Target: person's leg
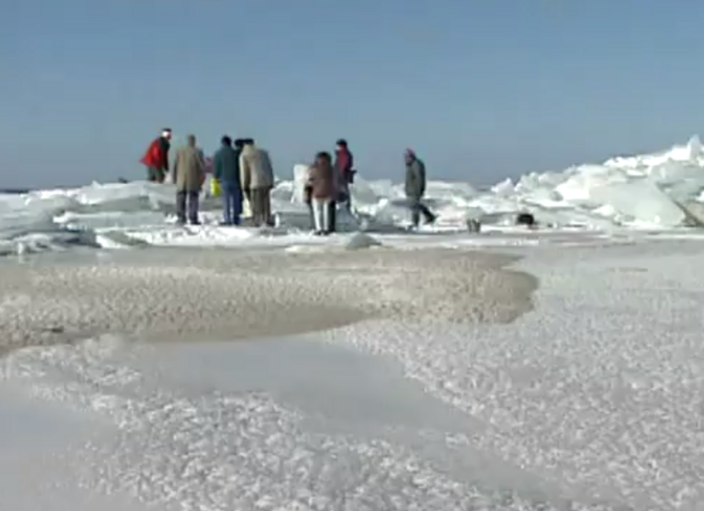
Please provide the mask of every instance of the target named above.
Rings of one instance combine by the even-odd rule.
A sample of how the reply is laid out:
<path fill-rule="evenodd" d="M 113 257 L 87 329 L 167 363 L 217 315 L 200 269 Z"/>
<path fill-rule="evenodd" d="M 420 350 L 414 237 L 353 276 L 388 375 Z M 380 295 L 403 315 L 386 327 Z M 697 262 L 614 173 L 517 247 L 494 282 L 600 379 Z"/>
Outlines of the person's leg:
<path fill-rule="evenodd" d="M 309 199 L 306 203 L 307 209 L 308 209 L 310 224 L 310 228 L 311 230 L 315 230 L 315 218 L 314 209 L 312 203 L 312 199 Z"/>
<path fill-rule="evenodd" d="M 328 234 L 331 232 L 330 214 L 331 210 L 330 205 L 331 199 L 325 199 L 321 208 L 322 217 L 321 226 L 323 233 Z"/>
<path fill-rule="evenodd" d="M 184 224 L 186 223 L 186 210 L 187 194 L 183 191 L 178 191 L 176 199 L 176 209 L 177 219 L 179 223 Z"/>
<path fill-rule="evenodd" d="M 427 224 L 428 223 L 433 223 L 436 219 L 436 215 L 432 213 L 426 205 L 419 201 L 418 208 L 420 212 L 423 216 Z"/>
<path fill-rule="evenodd" d="M 337 202 L 334 200 L 330 200 L 327 205 L 329 211 L 328 215 L 329 223 L 329 232 L 337 232 L 337 218 L 336 214 Z"/>
<path fill-rule="evenodd" d="M 243 199 L 242 194 L 238 187 L 233 190 L 232 199 L 232 219 L 233 225 L 240 225 L 241 221 L 241 217 L 243 210 Z"/>
<path fill-rule="evenodd" d="M 223 223 L 226 225 L 231 225 L 233 220 L 232 216 L 233 202 L 233 197 L 231 188 L 227 182 L 221 182 L 221 192 L 223 207 Z"/>
<path fill-rule="evenodd" d="M 147 167 L 147 180 L 150 182 L 156 182 L 157 180 L 157 169 L 152 167 Z"/>
<path fill-rule="evenodd" d="M 250 193 L 250 204 L 253 226 L 258 227 L 262 225 L 262 218 L 261 189 L 252 189 Z"/>
<path fill-rule="evenodd" d="M 198 214 L 199 210 L 199 192 L 188 192 L 188 217 L 190 223 L 194 225 L 199 224 Z"/>
<path fill-rule="evenodd" d="M 274 223 L 271 208 L 271 189 L 263 189 L 261 201 L 262 201 L 262 208 L 263 224 L 269 226 L 274 226 Z"/>
<path fill-rule="evenodd" d="M 409 208 L 411 211 L 411 222 L 413 227 L 416 228 L 420 225 L 420 205 L 419 200 L 411 197 L 408 201 Z"/>
<path fill-rule="evenodd" d="M 314 221 L 314 229 L 316 234 L 322 233 L 324 228 L 323 221 L 323 217 L 324 213 L 323 209 L 328 206 L 320 199 L 315 199 L 315 197 L 312 201 L 312 205 Z"/>

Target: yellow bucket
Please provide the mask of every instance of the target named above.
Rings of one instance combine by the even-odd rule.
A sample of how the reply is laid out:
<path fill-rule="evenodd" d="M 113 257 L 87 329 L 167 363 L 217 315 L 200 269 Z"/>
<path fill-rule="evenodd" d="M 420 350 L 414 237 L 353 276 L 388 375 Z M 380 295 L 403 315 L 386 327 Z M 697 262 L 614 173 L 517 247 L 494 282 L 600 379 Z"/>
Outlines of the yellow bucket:
<path fill-rule="evenodd" d="M 211 184 L 211 196 L 216 197 L 220 197 L 221 193 L 221 186 L 219 180 L 213 177 L 212 176 L 210 186 Z"/>

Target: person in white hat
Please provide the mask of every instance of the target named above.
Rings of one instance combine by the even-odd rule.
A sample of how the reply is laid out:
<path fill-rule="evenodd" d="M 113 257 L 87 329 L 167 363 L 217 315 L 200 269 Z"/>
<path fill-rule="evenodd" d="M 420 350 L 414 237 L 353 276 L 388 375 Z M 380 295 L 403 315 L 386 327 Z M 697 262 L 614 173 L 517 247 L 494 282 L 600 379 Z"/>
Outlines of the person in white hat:
<path fill-rule="evenodd" d="M 172 132 L 171 128 L 163 128 L 161 136 L 152 141 L 141 161 L 147 168 L 147 181 L 163 183 L 169 170 L 169 160 L 168 156 L 171 144 Z"/>

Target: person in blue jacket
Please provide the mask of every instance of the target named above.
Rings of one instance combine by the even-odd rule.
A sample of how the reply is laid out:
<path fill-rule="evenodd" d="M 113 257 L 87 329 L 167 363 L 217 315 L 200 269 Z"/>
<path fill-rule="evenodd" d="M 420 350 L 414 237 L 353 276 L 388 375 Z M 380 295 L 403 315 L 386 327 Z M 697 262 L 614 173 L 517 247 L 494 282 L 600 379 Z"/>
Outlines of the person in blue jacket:
<path fill-rule="evenodd" d="M 232 148 L 232 139 L 228 136 L 223 136 L 221 140 L 221 147 L 215 154 L 213 158 L 213 168 L 214 176 L 219 182 L 221 186 L 221 192 L 223 203 L 223 225 L 239 225 L 242 212 L 242 193 L 240 181 L 239 154 L 239 150 Z"/>

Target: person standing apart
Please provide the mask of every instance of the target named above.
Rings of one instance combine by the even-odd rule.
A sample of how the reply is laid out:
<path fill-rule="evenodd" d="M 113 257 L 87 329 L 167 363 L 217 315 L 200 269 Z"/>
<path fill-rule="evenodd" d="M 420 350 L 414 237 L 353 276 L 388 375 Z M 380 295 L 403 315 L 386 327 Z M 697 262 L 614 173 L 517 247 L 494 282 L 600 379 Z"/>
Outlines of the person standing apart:
<path fill-rule="evenodd" d="M 267 151 L 256 146 L 254 139 L 243 139 L 243 149 L 240 155 L 240 181 L 242 189 L 250 203 L 254 225 L 258 227 L 266 225 L 273 225 L 271 210 L 270 194 L 274 184 L 274 176 L 273 169 L 269 155 Z"/>
<path fill-rule="evenodd" d="M 220 184 L 223 204 L 223 225 L 239 225 L 242 211 L 242 195 L 240 183 L 239 152 L 232 147 L 232 139 L 228 136 L 223 136 L 221 140 L 221 147 L 215 154 L 213 158 L 214 176 Z"/>
<path fill-rule="evenodd" d="M 315 235 L 326 235 L 330 233 L 332 229 L 330 210 L 330 204 L 333 200 L 336 192 L 335 183 L 335 170 L 332 163 L 332 159 L 330 154 L 326 152 L 321 152 L 316 155 L 315 161 L 309 170 L 308 183 L 315 230 Z"/>
<path fill-rule="evenodd" d="M 165 179 L 166 175 L 169 171 L 169 165 L 168 154 L 171 146 L 172 130 L 166 127 L 162 132 L 161 136 L 152 141 L 144 155 L 140 161 L 147 167 L 147 180 L 151 182 L 163 183 Z"/>
<path fill-rule="evenodd" d="M 412 214 L 412 227 L 417 228 L 420 222 L 421 213 L 427 223 L 432 223 L 436 220 L 436 216 L 423 204 L 422 200 L 425 193 L 426 185 L 426 173 L 424 161 L 420 160 L 412 149 L 407 149 L 404 154 L 404 158 L 406 166 L 405 185 L 405 193 L 408 205 Z"/>
<path fill-rule="evenodd" d="M 351 194 L 350 185 L 353 184 L 355 172 L 354 167 L 354 157 L 348 147 L 348 142 L 344 139 L 339 139 L 336 143 L 336 147 L 334 165 L 338 187 L 337 202 L 343 203 L 348 210 L 351 210 Z"/>
<path fill-rule="evenodd" d="M 176 210 L 179 224 L 185 224 L 187 219 L 192 226 L 200 223 L 198 218 L 199 208 L 199 197 L 205 178 L 204 162 L 200 151 L 196 144 L 196 136 L 191 134 L 187 138 L 187 145 L 178 149 L 176 155 L 173 172 L 173 180 L 176 184 L 177 194 Z"/>

